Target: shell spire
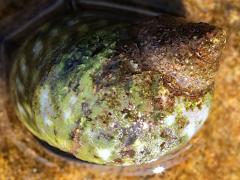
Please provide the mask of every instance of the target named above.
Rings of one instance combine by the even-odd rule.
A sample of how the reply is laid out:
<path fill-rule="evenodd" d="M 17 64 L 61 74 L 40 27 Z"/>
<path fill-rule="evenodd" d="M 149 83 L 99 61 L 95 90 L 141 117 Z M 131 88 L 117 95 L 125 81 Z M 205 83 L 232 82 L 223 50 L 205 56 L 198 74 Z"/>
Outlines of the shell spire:
<path fill-rule="evenodd" d="M 213 87 L 214 82 L 214 78 L 219 66 L 220 55 L 226 41 L 226 33 L 221 29 L 215 26 L 204 23 L 195 23 L 189 22 L 181 18 L 174 18 L 166 16 L 161 16 L 138 23 L 135 27 L 132 33 L 137 39 L 138 45 L 136 47 L 141 54 L 138 58 L 133 58 L 143 70 L 154 70 L 163 73 L 165 82 L 175 91 L 182 92 L 194 96 L 201 95 Z"/>

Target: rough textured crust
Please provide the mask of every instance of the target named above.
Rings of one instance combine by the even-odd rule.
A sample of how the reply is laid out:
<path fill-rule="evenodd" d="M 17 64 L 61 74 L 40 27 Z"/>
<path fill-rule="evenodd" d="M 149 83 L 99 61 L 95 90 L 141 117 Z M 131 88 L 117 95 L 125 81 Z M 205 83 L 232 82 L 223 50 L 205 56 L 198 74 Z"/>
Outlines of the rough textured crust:
<path fill-rule="evenodd" d="M 133 59 L 136 63 L 139 63 L 140 71 L 146 70 L 157 71 L 163 73 L 164 80 L 169 86 L 174 91 L 191 96 L 200 96 L 209 90 L 213 88 L 215 74 L 219 66 L 219 57 L 222 49 L 225 43 L 225 32 L 217 27 L 204 23 L 196 23 L 188 22 L 181 18 L 174 18 L 166 16 L 162 16 L 151 19 L 147 19 L 142 21 L 135 25 L 132 33 L 136 38 L 135 44 L 131 44 L 127 49 L 126 55 Z M 133 49 L 130 52 L 129 49 Z"/>

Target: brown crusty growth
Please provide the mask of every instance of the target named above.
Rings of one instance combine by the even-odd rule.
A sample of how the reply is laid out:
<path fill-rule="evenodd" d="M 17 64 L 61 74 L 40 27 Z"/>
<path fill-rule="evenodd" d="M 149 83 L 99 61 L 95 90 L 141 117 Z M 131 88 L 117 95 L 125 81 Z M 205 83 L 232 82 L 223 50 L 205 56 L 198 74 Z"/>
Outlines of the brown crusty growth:
<path fill-rule="evenodd" d="M 138 71 L 142 72 L 143 70 L 157 71 L 162 73 L 164 78 L 163 80 L 169 88 L 177 94 L 181 94 L 183 93 L 188 96 L 197 97 L 212 89 L 214 82 L 214 78 L 219 66 L 219 57 L 222 49 L 225 43 L 225 32 L 219 28 L 205 23 L 192 23 L 180 18 L 174 18 L 166 16 L 158 17 L 140 21 L 134 25 L 131 31 L 133 36 L 136 38 L 135 43 L 126 43 L 122 49 L 126 50 L 122 52 L 121 57 L 124 53 L 125 58 L 130 60 L 138 64 Z"/>

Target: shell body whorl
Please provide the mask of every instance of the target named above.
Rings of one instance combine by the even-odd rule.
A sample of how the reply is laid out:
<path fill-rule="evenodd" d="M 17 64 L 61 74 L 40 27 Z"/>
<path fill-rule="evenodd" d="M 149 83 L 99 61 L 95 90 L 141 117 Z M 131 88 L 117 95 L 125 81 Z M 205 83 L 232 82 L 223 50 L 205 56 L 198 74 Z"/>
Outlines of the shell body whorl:
<path fill-rule="evenodd" d="M 224 43 L 224 33 L 218 28 L 202 23 L 190 23 L 183 20 L 170 17 L 155 17 L 133 24 L 112 22 L 107 20 L 101 20 L 94 22 L 83 23 L 77 19 L 64 21 L 66 26 L 55 24 L 43 27 L 25 42 L 18 55 L 12 71 L 11 85 L 18 115 L 31 132 L 51 145 L 67 152 L 71 153 L 79 159 L 99 164 L 118 165 L 132 165 L 150 162 L 179 149 L 188 142 L 201 126 L 207 118 L 212 100 L 214 80 L 215 74 L 218 68 L 220 51 Z"/>

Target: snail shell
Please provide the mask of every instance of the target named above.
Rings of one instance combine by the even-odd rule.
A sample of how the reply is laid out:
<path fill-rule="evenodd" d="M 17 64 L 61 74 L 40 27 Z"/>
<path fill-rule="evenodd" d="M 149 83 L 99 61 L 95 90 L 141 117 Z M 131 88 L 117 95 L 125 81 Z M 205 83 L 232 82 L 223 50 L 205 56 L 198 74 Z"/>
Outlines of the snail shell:
<path fill-rule="evenodd" d="M 217 27 L 204 23 L 191 23 L 183 19 L 164 16 L 148 18 L 134 23 L 121 23 L 108 20 L 102 20 L 83 22 L 76 18 L 71 20 L 67 19 L 49 24 L 41 28 L 26 41 L 19 52 L 12 70 L 11 83 L 13 98 L 15 102 L 18 116 L 27 127 L 34 135 L 53 146 L 70 153 L 80 159 L 98 164 L 119 165 L 131 165 L 147 163 L 160 158 L 174 151 L 178 150 L 189 141 L 202 125 L 207 118 L 212 99 L 215 75 L 218 69 L 220 52 L 225 42 L 225 33 Z"/>

